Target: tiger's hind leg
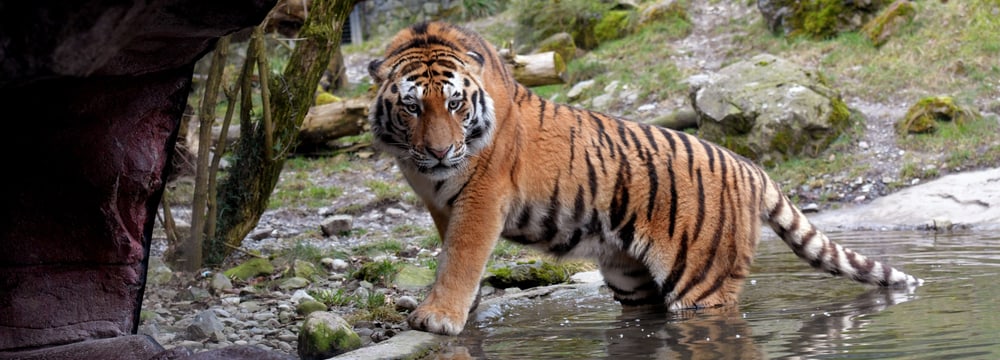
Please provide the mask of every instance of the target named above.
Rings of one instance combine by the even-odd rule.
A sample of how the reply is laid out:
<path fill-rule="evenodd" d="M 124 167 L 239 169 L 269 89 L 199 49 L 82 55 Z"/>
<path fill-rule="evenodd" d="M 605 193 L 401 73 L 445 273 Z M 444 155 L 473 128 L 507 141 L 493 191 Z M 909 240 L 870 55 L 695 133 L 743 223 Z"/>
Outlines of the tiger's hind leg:
<path fill-rule="evenodd" d="M 660 287 L 654 279 L 645 264 L 622 251 L 618 251 L 611 255 L 602 257 L 599 261 L 600 271 L 608 288 L 614 293 L 614 299 L 618 301 L 624 306 L 664 305 L 664 295 Z"/>

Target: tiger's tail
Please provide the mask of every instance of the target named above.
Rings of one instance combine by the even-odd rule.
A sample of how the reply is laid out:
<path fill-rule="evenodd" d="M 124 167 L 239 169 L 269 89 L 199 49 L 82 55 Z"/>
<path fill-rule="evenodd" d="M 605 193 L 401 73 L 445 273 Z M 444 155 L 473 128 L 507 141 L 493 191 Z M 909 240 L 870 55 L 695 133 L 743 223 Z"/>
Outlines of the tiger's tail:
<path fill-rule="evenodd" d="M 922 280 L 878 261 L 866 257 L 831 240 L 814 226 L 788 199 L 780 190 L 773 180 L 764 193 L 764 218 L 775 232 L 793 251 L 797 256 L 806 261 L 813 267 L 837 276 L 847 277 L 859 282 L 886 287 L 908 287 L 922 285 Z"/>

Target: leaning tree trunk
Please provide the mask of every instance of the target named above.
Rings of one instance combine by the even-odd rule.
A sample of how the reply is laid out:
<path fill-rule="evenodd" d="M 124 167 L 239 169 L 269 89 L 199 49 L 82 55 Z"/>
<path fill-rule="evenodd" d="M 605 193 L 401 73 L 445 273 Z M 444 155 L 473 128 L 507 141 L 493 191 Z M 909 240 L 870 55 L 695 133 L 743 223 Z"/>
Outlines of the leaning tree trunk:
<path fill-rule="evenodd" d="M 356 0 L 316 0 L 310 2 L 309 14 L 299 33 L 299 39 L 282 75 L 269 81 L 266 87 L 275 94 L 270 97 L 271 117 L 258 123 L 251 132 L 244 132 L 236 150 L 235 161 L 229 169 L 228 175 L 219 186 L 217 224 L 214 240 L 224 242 L 225 246 L 214 246 L 211 251 L 206 252 L 206 262 L 217 264 L 240 245 L 245 236 L 256 226 L 262 214 L 267 208 L 270 195 L 276 185 L 287 154 L 294 148 L 302 121 L 313 102 L 315 90 L 332 54 L 339 46 L 342 35 L 342 29 Z"/>

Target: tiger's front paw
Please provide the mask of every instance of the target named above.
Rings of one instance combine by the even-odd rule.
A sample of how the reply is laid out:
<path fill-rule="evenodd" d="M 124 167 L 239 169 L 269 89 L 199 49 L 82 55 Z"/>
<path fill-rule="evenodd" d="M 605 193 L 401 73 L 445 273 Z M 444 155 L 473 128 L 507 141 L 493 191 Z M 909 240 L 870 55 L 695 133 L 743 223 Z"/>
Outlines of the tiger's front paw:
<path fill-rule="evenodd" d="M 434 333 L 454 336 L 459 334 L 463 329 L 468 316 L 467 311 L 454 311 L 426 303 L 421 305 L 409 315 L 408 322 L 411 328 Z"/>

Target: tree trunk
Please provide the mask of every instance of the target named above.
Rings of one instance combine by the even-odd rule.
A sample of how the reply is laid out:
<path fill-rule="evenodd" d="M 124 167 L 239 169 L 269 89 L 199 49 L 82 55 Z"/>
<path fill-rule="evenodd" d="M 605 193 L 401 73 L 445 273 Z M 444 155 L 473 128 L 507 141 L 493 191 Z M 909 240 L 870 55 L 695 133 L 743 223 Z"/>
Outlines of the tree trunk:
<path fill-rule="evenodd" d="M 270 99 L 273 134 L 265 132 L 261 123 L 250 131 L 243 129 L 235 159 L 226 178 L 220 185 L 216 238 L 225 242 L 226 246 L 216 248 L 219 252 L 206 255 L 206 261 L 217 264 L 239 246 L 244 238 L 257 224 L 262 214 L 267 208 L 270 195 L 276 185 L 287 154 L 294 148 L 302 122 L 313 102 L 315 90 L 332 54 L 340 45 L 342 29 L 356 0 L 317 0 L 311 2 L 307 18 L 298 35 L 302 40 L 298 41 L 282 76 L 271 79 L 267 84 L 275 94 Z M 265 149 L 264 145 L 270 137 L 274 148 Z M 266 156 L 268 152 L 274 153 L 271 157 Z"/>

